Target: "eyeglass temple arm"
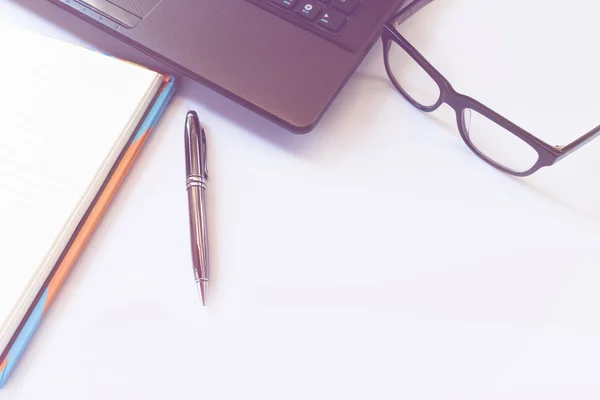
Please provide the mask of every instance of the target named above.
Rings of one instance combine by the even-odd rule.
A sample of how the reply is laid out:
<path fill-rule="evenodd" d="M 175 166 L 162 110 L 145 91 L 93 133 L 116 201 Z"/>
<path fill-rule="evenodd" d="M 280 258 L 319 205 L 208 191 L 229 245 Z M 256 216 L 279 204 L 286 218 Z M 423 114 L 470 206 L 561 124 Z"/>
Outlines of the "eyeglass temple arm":
<path fill-rule="evenodd" d="M 557 146 L 555 147 L 562 152 L 560 159 L 572 153 L 583 146 L 591 141 L 600 135 L 600 125 L 599 125 L 586 134 L 569 144 L 565 146 Z"/>
<path fill-rule="evenodd" d="M 404 0 L 399 7 L 397 12 L 392 16 L 389 22 L 390 23 L 396 27 L 409 18 L 426 5 L 434 0 Z"/>

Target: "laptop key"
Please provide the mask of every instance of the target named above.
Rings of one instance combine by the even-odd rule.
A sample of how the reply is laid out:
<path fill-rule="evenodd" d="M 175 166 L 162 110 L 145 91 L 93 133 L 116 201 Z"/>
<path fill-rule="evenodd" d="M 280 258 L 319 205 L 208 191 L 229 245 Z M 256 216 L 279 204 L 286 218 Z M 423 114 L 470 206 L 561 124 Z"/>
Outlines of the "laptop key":
<path fill-rule="evenodd" d="M 275 3 L 285 8 L 291 8 L 296 4 L 296 0 L 271 0 Z"/>
<path fill-rule="evenodd" d="M 360 2 L 360 0 L 333 0 L 333 6 L 338 9 L 346 13 L 346 14 L 350 14 L 354 12 L 358 6 Z"/>
<path fill-rule="evenodd" d="M 319 19 L 318 22 L 319 25 L 333 32 L 338 32 L 343 26 L 347 19 L 346 15 L 336 10 L 329 7 Z"/>
<path fill-rule="evenodd" d="M 299 3 L 298 7 L 295 8 L 295 12 L 313 21 L 320 13 L 324 7 L 323 5 L 318 2 L 314 1 L 308 1 L 304 0 Z"/>

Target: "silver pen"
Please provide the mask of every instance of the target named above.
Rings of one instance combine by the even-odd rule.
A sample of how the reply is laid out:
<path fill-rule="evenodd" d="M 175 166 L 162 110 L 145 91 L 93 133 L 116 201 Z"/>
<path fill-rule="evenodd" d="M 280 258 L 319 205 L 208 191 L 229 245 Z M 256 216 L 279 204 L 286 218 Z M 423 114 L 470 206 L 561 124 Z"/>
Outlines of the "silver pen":
<path fill-rule="evenodd" d="M 208 235 L 207 230 L 206 205 L 205 193 L 206 189 L 206 181 L 208 177 L 207 166 L 207 151 L 205 130 L 201 127 L 196 111 L 189 111 L 186 116 L 185 131 L 186 173 L 186 185 L 188 196 L 192 258 L 195 277 L 203 307 L 205 306 L 209 279 Z"/>

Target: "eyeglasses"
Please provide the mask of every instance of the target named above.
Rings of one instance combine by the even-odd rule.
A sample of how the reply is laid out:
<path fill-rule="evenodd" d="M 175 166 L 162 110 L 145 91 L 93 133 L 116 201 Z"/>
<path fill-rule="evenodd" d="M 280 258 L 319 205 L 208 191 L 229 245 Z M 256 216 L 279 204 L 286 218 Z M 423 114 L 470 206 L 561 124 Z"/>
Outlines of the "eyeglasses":
<path fill-rule="evenodd" d="M 398 31 L 396 27 L 429 1 L 419 1 L 399 12 L 385 25 L 381 35 L 383 44 L 385 65 L 389 78 L 404 98 L 421 111 L 432 112 L 445 103 L 454 109 L 460 135 L 468 147 L 478 156 L 492 166 L 506 173 L 517 176 L 529 176 L 541 168 L 552 165 L 592 140 L 600 134 L 600 125 L 566 146 L 551 146 L 484 105 L 472 98 L 457 92 L 443 75 L 430 64 Z"/>

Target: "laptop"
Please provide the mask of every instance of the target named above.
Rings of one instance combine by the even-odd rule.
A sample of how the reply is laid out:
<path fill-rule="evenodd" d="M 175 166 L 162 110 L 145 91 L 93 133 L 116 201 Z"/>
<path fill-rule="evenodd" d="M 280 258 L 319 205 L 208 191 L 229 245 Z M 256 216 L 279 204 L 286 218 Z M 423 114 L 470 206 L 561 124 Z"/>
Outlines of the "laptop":
<path fill-rule="evenodd" d="M 403 3 L 409 4 L 409 0 L 123 0 L 49 0 L 168 65 L 175 70 L 200 82 L 295 133 L 305 133 L 312 130 L 378 38 L 383 25 Z"/>

